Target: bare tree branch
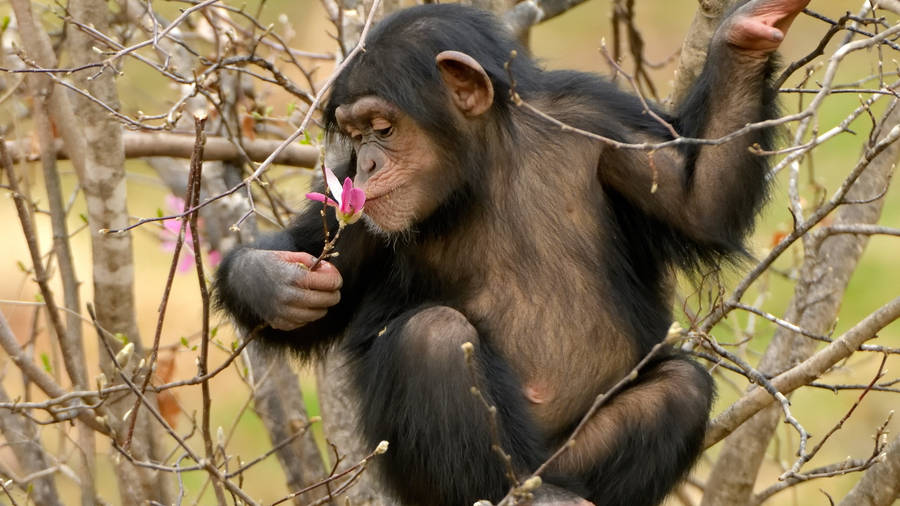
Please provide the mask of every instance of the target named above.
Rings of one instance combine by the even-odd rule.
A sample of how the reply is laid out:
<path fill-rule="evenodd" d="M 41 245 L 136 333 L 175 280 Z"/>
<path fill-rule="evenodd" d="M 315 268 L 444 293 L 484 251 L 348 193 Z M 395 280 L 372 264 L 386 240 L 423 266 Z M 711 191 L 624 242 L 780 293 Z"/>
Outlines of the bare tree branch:
<path fill-rule="evenodd" d="M 158 132 L 149 133 L 125 132 L 123 136 L 125 158 L 155 157 L 159 156 L 189 159 L 193 148 L 193 137 L 181 134 Z M 319 157 L 319 148 L 307 145 L 293 144 L 285 148 L 272 163 L 301 167 L 314 167 Z M 204 153 L 204 161 L 223 160 L 237 160 L 241 158 L 241 154 L 231 141 L 223 137 L 209 136 L 208 146 Z M 282 141 L 255 139 L 243 141 L 244 150 L 252 161 L 259 162 L 266 159 Z M 7 141 L 7 147 L 14 161 L 38 159 L 39 154 L 29 152 L 31 145 L 26 141 Z M 57 159 L 69 159 L 69 155 L 62 141 L 57 139 L 52 145 Z"/>
<path fill-rule="evenodd" d="M 862 478 L 837 506 L 891 506 L 900 495 L 900 435 L 897 435 L 893 440 L 877 463 L 864 474 Z"/>

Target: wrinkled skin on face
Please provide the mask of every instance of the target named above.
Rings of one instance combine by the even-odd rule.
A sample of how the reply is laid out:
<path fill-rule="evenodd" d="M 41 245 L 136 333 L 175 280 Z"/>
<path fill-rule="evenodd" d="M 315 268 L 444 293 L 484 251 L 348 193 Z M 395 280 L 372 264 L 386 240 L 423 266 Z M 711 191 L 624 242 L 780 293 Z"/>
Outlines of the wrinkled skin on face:
<path fill-rule="evenodd" d="M 349 139 L 356 154 L 357 164 L 354 185 L 366 191 L 366 221 L 378 231 L 390 234 L 409 230 L 412 225 L 428 217 L 460 183 L 459 169 L 442 161 L 433 139 L 411 117 L 389 102 L 377 96 L 365 96 L 351 103 L 338 106 L 335 110 L 335 118 L 341 133 Z M 468 55 L 455 51 L 444 51 L 436 56 L 435 61 L 445 85 L 453 115 L 460 123 L 459 127 L 464 127 L 467 120 L 481 116 L 492 106 L 494 98 L 493 87 L 487 74 L 478 62 Z"/>
<path fill-rule="evenodd" d="M 354 185 L 366 192 L 365 214 L 370 225 L 387 233 L 403 231 L 430 215 L 453 187 L 449 171 L 442 171 L 432 141 L 410 117 L 383 99 L 371 96 L 338 107 L 335 114 L 340 129 L 350 140 L 356 153 L 357 167 Z"/>

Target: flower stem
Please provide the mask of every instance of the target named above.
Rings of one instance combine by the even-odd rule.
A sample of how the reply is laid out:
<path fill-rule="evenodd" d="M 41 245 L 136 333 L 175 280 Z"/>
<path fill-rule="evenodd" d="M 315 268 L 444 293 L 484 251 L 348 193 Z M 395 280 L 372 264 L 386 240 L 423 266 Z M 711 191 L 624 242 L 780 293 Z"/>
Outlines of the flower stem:
<path fill-rule="evenodd" d="M 338 239 L 344 227 L 343 223 L 339 223 L 338 229 L 335 234 L 331 240 L 326 240 L 321 254 L 317 257 L 315 261 L 309 270 L 311 271 L 315 270 L 323 259 L 333 250 Z"/>

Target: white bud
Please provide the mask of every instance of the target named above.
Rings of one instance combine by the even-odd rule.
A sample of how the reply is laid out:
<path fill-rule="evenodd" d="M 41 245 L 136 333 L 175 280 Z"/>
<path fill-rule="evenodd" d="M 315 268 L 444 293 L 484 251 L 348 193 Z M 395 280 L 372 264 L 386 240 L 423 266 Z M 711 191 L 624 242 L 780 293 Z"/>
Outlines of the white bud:
<path fill-rule="evenodd" d="M 671 324 L 669 328 L 667 333 L 666 340 L 674 340 L 679 338 L 683 335 L 684 331 L 680 324 L 676 321 Z"/>
<path fill-rule="evenodd" d="M 531 492 L 539 488 L 542 484 L 542 479 L 538 476 L 534 476 L 529 478 L 524 482 L 520 488 L 524 492 Z"/>
<path fill-rule="evenodd" d="M 379 455 L 383 454 L 387 452 L 389 446 L 389 442 L 384 440 L 379 443 L 374 452 L 375 455 Z"/>
<path fill-rule="evenodd" d="M 218 446 L 223 447 L 225 446 L 225 434 L 224 430 L 221 425 L 217 429 L 217 442 Z"/>
<path fill-rule="evenodd" d="M 461 348 L 463 352 L 465 357 L 468 361 L 472 356 L 474 352 L 474 345 L 470 342 L 467 341 L 461 345 Z"/>
<path fill-rule="evenodd" d="M 115 360 L 119 367 L 125 367 L 128 363 L 133 354 L 134 350 L 134 345 L 132 342 L 128 342 L 116 355 Z"/>

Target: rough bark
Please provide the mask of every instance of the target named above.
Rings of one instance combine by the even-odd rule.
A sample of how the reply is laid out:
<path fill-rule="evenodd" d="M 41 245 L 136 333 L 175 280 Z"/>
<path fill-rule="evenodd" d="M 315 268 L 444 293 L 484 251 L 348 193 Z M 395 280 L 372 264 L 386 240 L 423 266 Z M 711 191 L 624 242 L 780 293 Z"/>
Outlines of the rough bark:
<path fill-rule="evenodd" d="M 83 152 L 83 141 L 74 129 L 74 116 L 70 105 L 64 94 L 55 91 L 52 81 L 46 76 L 36 74 L 28 76 L 27 82 L 33 93 L 35 108 L 35 126 L 38 133 L 40 153 L 51 213 L 55 252 L 60 269 L 63 284 L 65 305 L 72 311 L 80 312 L 79 282 L 76 277 L 69 247 L 65 213 L 62 201 L 54 151 L 54 140 L 51 135 L 51 116 L 59 127 L 60 132 L 70 143 L 75 158 Z M 30 3 L 19 0 L 12 3 L 27 55 L 41 66 L 56 67 L 56 61 L 49 38 L 43 28 L 35 22 Z M 67 372 L 75 388 L 84 390 L 87 386 L 87 368 L 84 354 L 81 321 L 77 315 L 70 312 L 66 314 L 66 334 L 57 337 L 60 341 Z M 86 425 L 78 424 L 78 444 L 86 451 L 81 452 L 83 460 L 78 470 L 81 481 L 81 503 L 86 506 L 95 504 L 94 469 L 95 436 L 92 429 Z M 77 172 L 83 171 L 83 159 L 73 162 Z"/>
<path fill-rule="evenodd" d="M 669 104 L 679 104 L 685 97 L 692 84 L 703 69 L 707 54 L 709 44 L 715 31 L 726 13 L 743 0 L 700 0 L 696 13 L 683 44 L 675 74 L 673 89 Z"/>
<path fill-rule="evenodd" d="M 792 300 L 783 318 L 818 335 L 827 335 L 837 316 L 846 287 L 868 242 L 868 236 L 844 234 L 831 236 L 818 243 L 807 239 L 804 260 Z M 709 478 L 702 506 L 728 506 L 746 504 L 751 498 L 754 484 L 767 447 L 781 417 L 780 407 L 774 403 L 746 422 L 725 440 L 724 446 Z M 778 374 L 808 358 L 817 348 L 817 342 L 779 326 L 757 368 L 761 373 L 773 375 Z M 894 164 L 900 153 L 900 147 L 895 143 L 874 159 L 852 187 L 847 198 L 851 200 L 865 200 L 882 193 L 889 183 Z M 884 198 L 867 203 L 845 205 L 836 212 L 835 224 L 875 224 L 881 216 Z M 884 132 L 888 132 L 900 119 L 900 108 L 895 108 L 885 120 Z"/>
<path fill-rule="evenodd" d="M 358 404 L 353 395 L 345 364 L 346 356 L 334 351 L 330 356 L 317 367 L 317 383 L 326 436 L 336 447 L 343 459 L 342 468 L 359 463 L 374 448 L 367 448 L 358 430 Z M 352 506 L 389 506 L 395 504 L 380 485 L 376 475 L 367 469 L 360 477 L 356 485 L 344 496 Z"/>
<path fill-rule="evenodd" d="M 34 120 L 41 148 L 41 161 L 51 214 L 51 221 L 53 232 L 53 248 L 57 261 L 63 286 L 65 306 L 70 310 L 66 312 L 66 335 L 58 337 L 67 373 L 75 389 L 84 390 L 88 388 L 87 366 L 83 346 L 82 322 L 79 314 L 81 306 L 79 289 L 80 283 L 77 279 L 70 247 L 66 213 L 63 201 L 57 164 L 53 147 L 52 129 L 46 98 L 53 84 L 43 76 L 35 75 L 28 78 L 33 90 L 41 90 L 35 95 Z M 81 480 L 81 502 L 83 506 L 91 506 L 96 502 L 94 481 L 95 457 L 93 449 L 96 445 L 93 430 L 83 424 L 79 424 L 77 440 L 80 447 L 88 451 L 78 452 L 82 457 L 82 465 L 78 466 Z"/>
<path fill-rule="evenodd" d="M 38 429 L 31 420 L 11 410 L 0 409 L 0 431 L 5 439 L 5 446 L 11 449 L 17 460 L 21 471 L 23 475 L 28 475 L 49 469 L 52 461 L 45 452 L 39 437 Z M 29 497 L 35 504 L 43 506 L 56 506 L 62 504 L 59 498 L 54 480 L 54 473 L 38 477 L 29 482 L 27 486 L 31 488 Z M 10 402 L 10 398 L 0 384 L 0 402 Z"/>
<path fill-rule="evenodd" d="M 121 228 L 128 224 L 129 214 L 127 208 L 122 131 L 120 124 L 99 106 L 83 97 L 78 97 L 73 101 L 84 132 L 84 170 L 79 175 L 86 202 L 91 237 L 94 302 L 99 325 L 109 333 L 126 335 L 140 357 L 144 353 L 136 320 L 132 242 L 130 234 L 104 234 L 103 230 Z M 117 459 L 117 470 L 120 495 L 124 504 L 129 504 L 150 499 L 164 503 L 171 503 L 170 476 L 131 465 L 127 459 Z M 92 71 L 73 75 L 73 81 L 98 100 L 117 110 L 119 106 L 114 70 L 106 68 L 100 75 L 91 76 Z M 154 436 L 158 429 L 144 409 L 138 411 L 138 422 L 129 448 L 137 458 L 161 459 L 160 438 Z M 109 19 L 110 15 L 106 2 L 99 0 L 71 0 L 68 9 L 73 18 L 104 33 L 110 33 Z M 75 66 L 98 62 L 101 57 L 94 49 L 93 38 L 72 27 L 68 32 L 67 48 Z M 125 443 L 128 426 L 120 421 L 124 413 L 134 405 L 133 399 L 128 397 L 110 407 L 117 420 L 111 420 L 120 443 Z M 117 378 L 113 361 L 101 351 L 101 368 L 108 378 Z M 115 340 L 109 340 L 114 348 L 122 345 Z"/>
<path fill-rule="evenodd" d="M 325 476 L 322 460 L 311 433 L 308 429 L 309 420 L 300 389 L 297 375 L 287 365 L 281 358 L 268 353 L 251 343 L 248 347 L 247 354 L 250 363 L 253 383 L 254 407 L 267 429 L 272 445 L 277 445 L 294 437 L 292 442 L 280 448 L 276 453 L 286 476 L 288 491 L 295 492 L 319 480 Z M 309 504 L 311 498 L 315 497 L 322 491 L 315 491 L 296 498 L 294 504 Z"/>
<path fill-rule="evenodd" d="M 519 3 L 513 2 L 482 0 L 473 0 L 473 5 L 486 7 L 499 15 L 502 13 L 502 19 L 516 38 L 524 42 L 528 40 L 528 34 L 531 27 L 560 15 L 583 3 L 586 0 L 525 0 Z"/>

